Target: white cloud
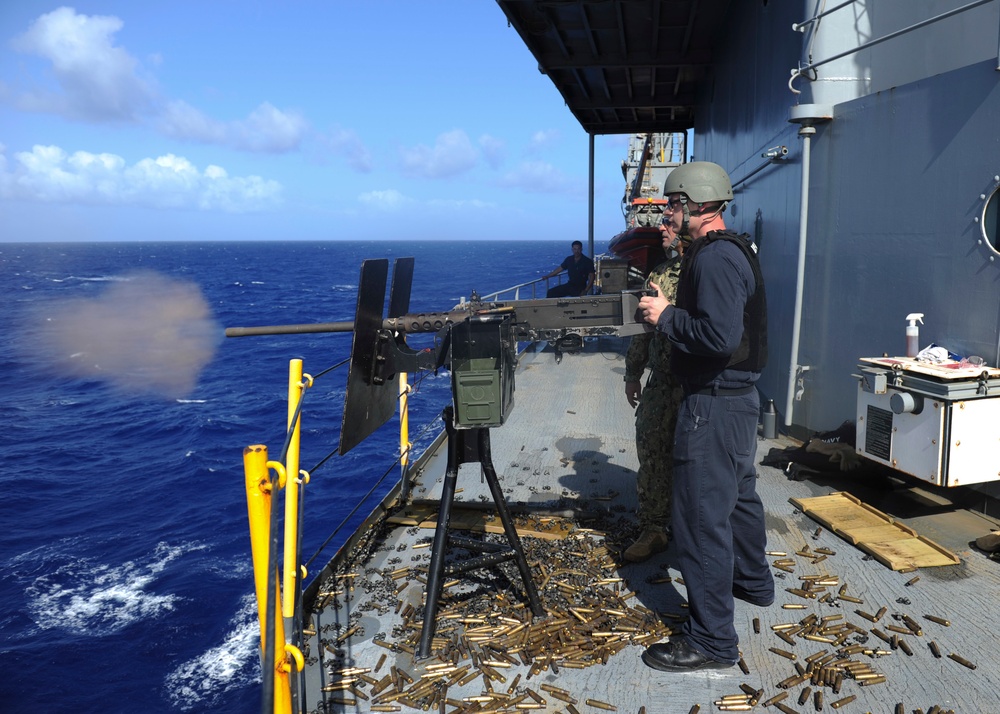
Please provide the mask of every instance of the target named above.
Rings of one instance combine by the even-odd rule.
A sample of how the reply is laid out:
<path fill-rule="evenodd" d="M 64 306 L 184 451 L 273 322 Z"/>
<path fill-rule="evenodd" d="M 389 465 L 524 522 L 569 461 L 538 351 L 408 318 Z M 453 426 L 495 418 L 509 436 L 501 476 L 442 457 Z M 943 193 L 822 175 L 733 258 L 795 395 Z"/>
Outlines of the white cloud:
<path fill-rule="evenodd" d="M 370 173 L 373 168 L 373 162 L 371 154 L 358 135 L 352 130 L 335 127 L 329 135 L 320 137 L 321 142 L 325 144 L 335 154 L 344 157 L 351 168 L 360 173 Z"/>
<path fill-rule="evenodd" d="M 71 7 L 61 7 L 38 18 L 25 33 L 16 38 L 12 44 L 15 50 L 47 59 L 52 63 L 52 73 L 60 91 L 33 89 L 18 96 L 16 101 L 20 108 L 32 111 L 56 113 L 89 121 L 135 121 L 150 108 L 155 92 L 152 82 L 139 76 L 139 63 L 125 50 L 113 45 L 113 35 L 124 26 L 118 17 L 78 15 Z"/>
<path fill-rule="evenodd" d="M 477 152 L 465 131 L 457 129 L 438 135 L 434 147 L 430 148 L 424 145 L 402 150 L 403 171 L 405 175 L 423 178 L 447 178 L 461 174 L 473 168 L 477 161 Z"/>
<path fill-rule="evenodd" d="M 557 142 L 561 136 L 559 132 L 554 129 L 549 131 L 538 131 L 533 134 L 525 153 L 536 155 L 549 146 Z"/>
<path fill-rule="evenodd" d="M 504 162 L 506 147 L 504 141 L 489 135 L 482 135 L 479 140 L 479 145 L 482 151 L 483 156 L 490 168 L 497 169 Z"/>
<path fill-rule="evenodd" d="M 310 126 L 299 112 L 279 109 L 265 100 L 243 119 L 222 121 L 210 117 L 181 99 L 167 100 L 161 96 L 154 80 L 145 73 L 139 61 L 123 48 L 114 45 L 114 36 L 124 25 L 118 17 L 78 15 L 72 7 L 62 7 L 38 18 L 25 33 L 13 41 L 14 50 L 39 56 L 51 62 L 55 87 L 33 86 L 19 93 L 10 88 L 0 87 L 0 97 L 7 95 L 20 110 L 57 114 L 73 119 L 94 122 L 121 122 L 146 123 L 169 137 L 231 147 L 242 151 L 276 153 L 297 150 Z M 162 65 L 163 57 L 153 52 L 149 62 L 154 66 Z"/>
<path fill-rule="evenodd" d="M 378 190 L 369 192 L 359 195 L 358 200 L 363 204 L 370 207 L 391 212 L 396 211 L 412 205 L 416 202 L 395 189 L 389 189 L 387 190 Z"/>
<path fill-rule="evenodd" d="M 211 118 L 184 101 L 179 100 L 168 103 L 156 121 L 157 128 L 167 136 L 205 143 L 229 146 L 236 149 L 254 152 L 279 153 L 298 149 L 308 128 L 306 120 L 296 112 L 285 112 L 266 102 L 258 106 L 246 119 L 228 122 L 222 122 Z"/>
<path fill-rule="evenodd" d="M 578 186 L 570 177 L 547 162 L 533 161 L 523 163 L 514 170 L 505 174 L 499 182 L 501 186 L 517 188 L 530 193 L 550 193 L 575 194 L 583 190 L 583 186 Z"/>
<path fill-rule="evenodd" d="M 461 210 L 471 210 L 475 211 L 488 210 L 493 210 L 498 208 L 497 203 L 476 199 L 435 199 L 428 202 L 428 206 L 433 209 L 440 210 L 445 210 L 449 212 Z"/>
<path fill-rule="evenodd" d="M 160 208 L 180 208 L 245 212 L 267 209 L 280 202 L 282 188 L 279 183 L 256 176 L 230 177 L 223 168 L 212 165 L 201 171 L 187 159 L 170 154 L 153 159 L 147 157 L 129 167 L 121 156 L 105 153 L 97 154 L 81 151 L 70 154 L 57 146 L 35 146 L 31 152 L 16 153 L 10 166 L 5 156 L 0 155 L 0 197 L 5 199 L 109 205 L 130 205 Z"/>

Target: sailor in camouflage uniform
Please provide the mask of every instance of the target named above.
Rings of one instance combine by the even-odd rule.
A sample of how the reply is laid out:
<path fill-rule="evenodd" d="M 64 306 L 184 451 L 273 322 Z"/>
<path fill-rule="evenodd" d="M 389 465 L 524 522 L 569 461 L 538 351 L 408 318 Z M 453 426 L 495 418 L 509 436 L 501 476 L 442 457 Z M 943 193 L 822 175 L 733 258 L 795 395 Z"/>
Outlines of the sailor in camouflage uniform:
<path fill-rule="evenodd" d="M 623 554 L 626 561 L 642 562 L 668 546 L 673 482 L 673 446 L 677 412 L 683 397 L 683 388 L 670 371 L 670 342 L 663 333 L 656 331 L 633 336 L 626 357 L 625 394 L 631 406 L 636 407 L 636 447 L 639 464 L 637 476 L 638 516 L 641 529 L 639 537 Z M 653 269 L 648 278 L 648 285 L 657 284 L 668 299 L 674 299 L 681 263 L 681 245 L 669 224 L 661 223 L 662 242 L 669 258 Z M 645 389 L 640 385 L 645 368 L 650 370 Z"/>

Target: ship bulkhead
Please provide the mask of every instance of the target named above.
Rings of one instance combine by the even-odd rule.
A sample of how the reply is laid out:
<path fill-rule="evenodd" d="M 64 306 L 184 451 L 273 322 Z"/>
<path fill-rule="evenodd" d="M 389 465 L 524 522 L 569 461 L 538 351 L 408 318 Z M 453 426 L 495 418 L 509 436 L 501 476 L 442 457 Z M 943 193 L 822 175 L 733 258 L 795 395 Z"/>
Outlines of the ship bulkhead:
<path fill-rule="evenodd" d="M 853 377 L 859 356 L 905 355 L 905 315 L 917 311 L 925 314 L 920 347 L 935 343 L 963 356 L 979 355 L 990 365 L 998 362 L 998 286 L 997 188 L 1000 183 L 1000 73 L 998 69 L 999 2 L 909 0 L 905 3 L 853 2 L 824 10 L 815 2 L 732 2 L 715 46 L 713 78 L 700 87 L 694 133 L 693 158 L 717 162 L 731 172 L 737 194 L 726 223 L 753 236 L 758 244 L 768 292 L 771 358 L 759 386 L 763 396 L 773 399 L 782 418 L 801 434 L 829 429 L 855 416 L 857 379 Z"/>

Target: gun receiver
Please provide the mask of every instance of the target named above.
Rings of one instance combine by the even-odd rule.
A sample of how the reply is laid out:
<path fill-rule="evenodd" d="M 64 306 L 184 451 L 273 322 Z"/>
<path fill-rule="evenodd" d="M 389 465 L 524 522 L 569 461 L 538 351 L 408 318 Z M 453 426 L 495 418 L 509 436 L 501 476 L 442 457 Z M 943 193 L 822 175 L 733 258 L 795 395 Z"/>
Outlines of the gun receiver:
<path fill-rule="evenodd" d="M 398 373 L 434 370 L 448 364 L 452 372 L 455 429 L 500 426 L 512 407 L 518 342 L 562 339 L 568 335 L 591 336 L 601 335 L 630 336 L 651 330 L 638 311 L 638 300 L 649 291 L 638 290 L 606 295 L 483 302 L 474 294 L 472 300 L 446 312 L 408 313 L 414 259 L 404 258 L 395 261 L 388 317 L 382 318 L 388 269 L 387 259 L 365 260 L 362 265 L 355 320 L 325 323 L 226 328 L 226 337 L 266 335 L 352 332 L 353 341 L 339 452 L 346 453 L 394 415 L 398 396 L 394 378 Z M 435 333 L 435 349 L 414 350 L 404 342 L 408 334 Z"/>

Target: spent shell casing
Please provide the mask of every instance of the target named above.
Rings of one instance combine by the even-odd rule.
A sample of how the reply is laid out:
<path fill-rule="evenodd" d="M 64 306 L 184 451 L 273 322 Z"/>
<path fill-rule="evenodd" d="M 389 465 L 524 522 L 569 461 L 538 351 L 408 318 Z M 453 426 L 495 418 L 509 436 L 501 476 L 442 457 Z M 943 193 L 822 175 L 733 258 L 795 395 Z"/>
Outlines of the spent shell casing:
<path fill-rule="evenodd" d="M 784 704 L 778 701 L 774 706 L 780 711 L 784 714 L 797 714 L 799 713 Z"/>
<path fill-rule="evenodd" d="M 786 690 L 770 698 L 762 703 L 761 706 L 768 707 L 787 698 L 789 694 Z"/>
<path fill-rule="evenodd" d="M 812 688 L 808 686 L 801 691 L 798 701 L 798 705 L 804 705 L 808 700 L 812 692 Z"/>
<path fill-rule="evenodd" d="M 929 648 L 936 659 L 937 658 L 941 658 L 942 656 L 940 649 L 935 640 L 929 643 Z"/>
<path fill-rule="evenodd" d="M 925 614 L 923 617 L 928 620 L 936 623 L 946 627 L 950 626 L 950 621 L 946 619 L 930 615 Z"/>
<path fill-rule="evenodd" d="M 821 711 L 823 707 L 823 693 L 821 690 L 817 690 L 814 694 L 814 707 L 816 711 Z"/>
<path fill-rule="evenodd" d="M 609 703 L 594 699 L 586 699 L 585 703 L 589 706 L 608 711 L 617 711 L 617 707 Z"/>
<path fill-rule="evenodd" d="M 949 658 L 970 669 L 970 670 L 974 670 L 978 667 L 976 665 L 964 658 L 954 653 L 949 654 Z"/>
<path fill-rule="evenodd" d="M 777 648 L 769 648 L 769 652 L 770 651 L 781 656 L 793 661 L 797 659 L 797 656 L 793 653 Z"/>
<path fill-rule="evenodd" d="M 920 576 L 916 576 L 908 580 L 905 584 L 904 582 L 904 586 L 908 587 L 911 586 L 920 580 Z"/>
<path fill-rule="evenodd" d="M 690 709 L 688 714 L 699 714 L 700 710 L 700 704 L 694 704 Z"/>
<path fill-rule="evenodd" d="M 852 702 L 856 699 L 856 695 L 850 695 L 834 702 L 830 704 L 831 708 L 835 709 L 839 709 L 840 707 Z"/>
<path fill-rule="evenodd" d="M 741 656 L 737 663 L 739 667 L 744 674 L 749 674 L 750 671 L 743 657 Z"/>
<path fill-rule="evenodd" d="M 879 675 L 879 676 L 868 679 L 863 680 L 858 682 L 858 685 L 863 687 L 883 683 L 886 681 L 886 677 L 883 675 Z"/>

